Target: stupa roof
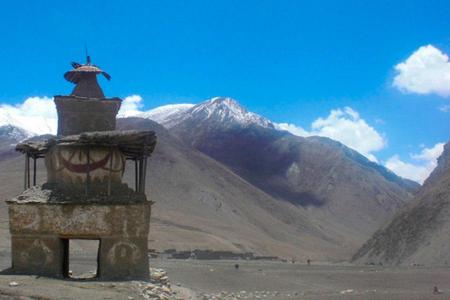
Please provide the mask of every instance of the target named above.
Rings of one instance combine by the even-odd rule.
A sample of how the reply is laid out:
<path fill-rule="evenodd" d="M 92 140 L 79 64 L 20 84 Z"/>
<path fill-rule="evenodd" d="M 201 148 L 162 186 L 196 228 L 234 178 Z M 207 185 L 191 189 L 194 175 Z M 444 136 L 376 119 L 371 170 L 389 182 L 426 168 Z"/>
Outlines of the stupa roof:
<path fill-rule="evenodd" d="M 124 154 L 127 159 L 137 159 L 148 156 L 153 152 L 156 144 L 156 136 L 154 131 L 146 131 L 126 130 L 124 131 L 110 131 L 88 132 L 77 135 L 72 135 L 59 138 L 58 137 L 47 139 L 49 140 L 38 142 L 32 141 L 28 141 L 17 144 L 16 149 L 17 151 L 28 154 L 32 157 L 43 157 L 50 147 L 56 144 L 63 146 L 81 146 L 104 147 L 118 147 Z"/>
<path fill-rule="evenodd" d="M 81 64 L 76 62 L 72 62 L 71 64 L 73 68 L 73 69 L 69 71 L 64 74 L 64 78 L 68 81 L 73 83 L 78 84 L 81 78 L 86 74 L 102 74 L 107 80 L 111 80 L 111 76 L 107 73 L 102 70 L 97 66 L 92 64 L 89 56 L 87 56 L 87 60 L 86 64 Z"/>

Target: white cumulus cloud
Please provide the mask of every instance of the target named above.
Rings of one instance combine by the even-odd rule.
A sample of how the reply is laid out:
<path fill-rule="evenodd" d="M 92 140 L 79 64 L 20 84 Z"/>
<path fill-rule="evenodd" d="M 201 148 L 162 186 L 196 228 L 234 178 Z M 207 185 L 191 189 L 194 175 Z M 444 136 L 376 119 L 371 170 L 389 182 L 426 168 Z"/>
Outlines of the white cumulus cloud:
<path fill-rule="evenodd" d="M 0 126 L 7 125 L 11 125 L 22 128 L 31 133 L 36 135 L 43 134 L 55 134 L 57 129 L 57 119 L 56 108 L 52 98 L 44 97 L 28 97 L 23 103 L 15 105 L 5 104 L 0 104 Z"/>
<path fill-rule="evenodd" d="M 410 155 L 413 162 L 406 162 L 400 159 L 399 155 L 395 155 L 388 159 L 385 164 L 386 167 L 398 175 L 415 181 L 421 183 L 423 183 L 437 165 L 437 160 L 443 151 L 444 147 L 444 143 L 436 143 L 433 147 L 429 148 L 425 148 L 419 153 Z"/>
<path fill-rule="evenodd" d="M 326 118 L 317 118 L 311 125 L 311 130 L 306 130 L 293 124 L 283 123 L 275 124 L 278 129 L 286 130 L 295 135 L 302 136 L 323 136 L 336 140 L 353 149 L 359 152 L 371 160 L 377 162 L 377 160 L 373 152 L 377 152 L 385 147 L 387 143 L 386 139 L 363 119 L 358 112 L 349 107 L 332 110 Z"/>
<path fill-rule="evenodd" d="M 394 77 L 393 86 L 404 92 L 423 94 L 436 94 L 445 97 L 450 96 L 450 64 L 448 56 L 440 50 L 431 45 L 422 46 L 403 62 L 396 65 L 395 68 L 398 74 Z"/>
<path fill-rule="evenodd" d="M 14 105 L 8 104 L 0 104 L 0 126 L 11 125 L 24 129 L 32 135 L 51 134 L 56 134 L 57 130 L 57 117 L 56 108 L 52 98 L 47 97 L 29 97 L 22 103 Z M 119 112 L 119 116 L 126 117 L 135 116 L 141 114 L 142 102 L 142 97 L 138 95 L 131 95 L 125 98 L 124 98 Z"/>
<path fill-rule="evenodd" d="M 141 96 L 139 95 L 131 95 L 126 97 L 125 97 L 122 102 L 121 107 L 118 113 L 118 117 L 123 117 L 121 118 L 137 116 L 143 112 L 140 110 L 143 106 L 143 100 Z"/>

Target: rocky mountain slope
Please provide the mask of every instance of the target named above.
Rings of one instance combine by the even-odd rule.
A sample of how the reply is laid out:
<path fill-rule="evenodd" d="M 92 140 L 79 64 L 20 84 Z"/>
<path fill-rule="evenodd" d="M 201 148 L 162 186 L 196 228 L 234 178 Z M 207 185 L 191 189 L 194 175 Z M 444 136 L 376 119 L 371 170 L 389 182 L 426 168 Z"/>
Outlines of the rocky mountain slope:
<path fill-rule="evenodd" d="M 365 243 L 353 257 L 354 261 L 365 263 L 404 264 L 447 265 L 450 261 L 450 143 L 447 143 L 442 154 L 438 160 L 438 165 L 426 181 L 413 201 L 406 207 L 397 213 L 390 223 L 379 230 Z"/>
<path fill-rule="evenodd" d="M 344 258 L 350 247 L 346 243 L 349 239 L 335 230 L 324 231 L 321 227 L 321 223 L 309 217 L 304 209 L 287 202 L 281 202 L 246 181 L 215 160 L 196 150 L 175 137 L 161 126 L 149 120 L 137 118 L 128 118 L 118 120 L 118 128 L 123 129 L 155 129 L 159 140 L 154 154 L 150 159 L 148 187 L 148 196 L 156 202 L 152 217 L 151 239 L 150 246 L 162 249 L 172 248 L 181 249 L 222 249 L 240 252 L 249 251 L 265 255 L 277 255 L 287 257 Z M 126 173 L 124 177 L 130 181 L 132 174 Z"/>
<path fill-rule="evenodd" d="M 331 139 L 319 137 L 304 138 L 295 136 L 287 132 L 277 130 L 272 122 L 244 109 L 234 100 L 227 98 L 215 98 L 194 106 L 177 115 L 177 119 L 170 122 L 169 131 L 198 150 L 227 166 L 234 172 L 252 184 L 278 200 L 285 201 L 304 208 L 316 219 L 326 219 L 329 225 L 354 238 L 355 243 L 361 242 L 372 233 L 403 204 L 410 199 L 418 187 L 416 183 L 401 178 L 381 166 L 370 161 L 355 151 Z"/>

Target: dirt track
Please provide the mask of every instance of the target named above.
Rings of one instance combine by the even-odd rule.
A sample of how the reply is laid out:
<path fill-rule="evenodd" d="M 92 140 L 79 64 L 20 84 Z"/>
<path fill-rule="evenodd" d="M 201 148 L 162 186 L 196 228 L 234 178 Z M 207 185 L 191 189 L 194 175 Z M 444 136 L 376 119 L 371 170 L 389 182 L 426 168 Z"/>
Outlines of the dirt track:
<path fill-rule="evenodd" d="M 432 268 L 424 267 L 398 268 L 362 266 L 314 264 L 309 265 L 262 261 L 206 261 L 184 260 L 150 260 L 151 267 L 164 268 L 168 273 L 172 284 L 185 299 L 237 299 L 408 299 L 450 299 L 450 268 Z M 67 281 L 31 276 L 0 275 L 0 294 L 19 295 L 43 299 L 132 299 L 141 299 L 139 282 L 127 282 Z M 432 289 L 437 285 L 443 294 L 433 296 Z M 6 268 L 9 261 L 4 257 L 0 261 L 0 266 Z M 18 287 L 9 287 L 11 280 L 19 283 Z M 239 268 L 235 269 L 235 264 L 239 264 Z"/>

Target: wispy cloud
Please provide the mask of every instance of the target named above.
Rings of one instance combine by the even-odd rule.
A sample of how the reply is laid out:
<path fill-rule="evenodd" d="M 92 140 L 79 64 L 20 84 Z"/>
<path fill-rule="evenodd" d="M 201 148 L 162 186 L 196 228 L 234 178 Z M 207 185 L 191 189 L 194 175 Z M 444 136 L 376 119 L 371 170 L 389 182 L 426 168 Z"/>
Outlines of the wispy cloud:
<path fill-rule="evenodd" d="M 439 107 L 439 110 L 442 112 L 446 113 L 450 111 L 450 105 L 443 105 Z"/>
<path fill-rule="evenodd" d="M 304 137 L 311 136 L 311 133 L 301 127 L 297 126 L 293 124 L 287 123 L 276 123 L 274 124 L 276 129 L 281 130 L 287 131 L 295 135 Z"/>
<path fill-rule="evenodd" d="M 444 143 L 436 143 L 433 147 L 429 148 L 425 148 L 419 153 L 409 155 L 413 162 L 406 162 L 400 159 L 399 155 L 395 155 L 388 159 L 388 160 L 385 164 L 386 167 L 398 175 L 418 182 L 423 183 L 437 165 L 437 159 L 441 154 L 444 147 Z"/>

